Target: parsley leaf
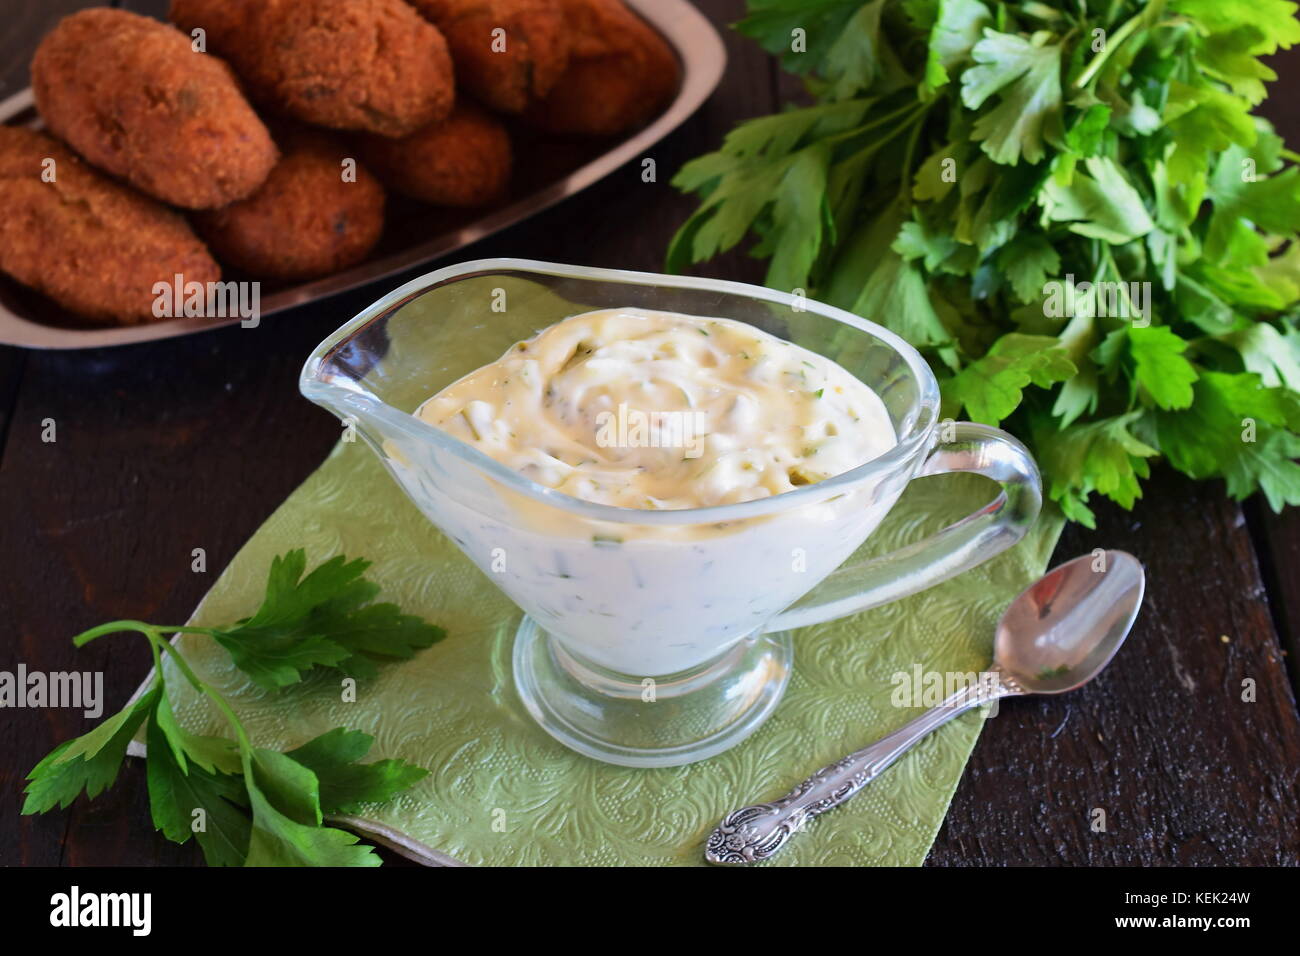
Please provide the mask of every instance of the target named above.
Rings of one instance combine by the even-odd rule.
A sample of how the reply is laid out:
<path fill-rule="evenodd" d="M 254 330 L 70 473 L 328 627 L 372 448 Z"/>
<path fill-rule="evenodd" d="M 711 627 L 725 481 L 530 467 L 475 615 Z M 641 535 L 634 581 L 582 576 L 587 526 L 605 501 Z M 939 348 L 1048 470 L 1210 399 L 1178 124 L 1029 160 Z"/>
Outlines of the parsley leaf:
<path fill-rule="evenodd" d="M 1044 214 L 1050 221 L 1067 223 L 1071 231 L 1083 236 L 1121 245 L 1145 235 L 1155 226 L 1141 197 L 1129 183 L 1118 165 L 1112 160 L 1101 157 L 1091 157 L 1084 161 L 1087 174 L 1076 170 L 1069 185 L 1062 185 L 1050 178 L 1044 185 L 1042 194 Z"/>
<path fill-rule="evenodd" d="M 1229 344 L 1240 353 L 1245 370 L 1258 374 L 1263 384 L 1269 387 L 1283 386 L 1294 392 L 1300 392 L 1300 335 L 1293 331 L 1284 336 L 1271 325 L 1264 323 L 1256 323 L 1221 336 L 1220 340 Z"/>
<path fill-rule="evenodd" d="M 988 354 L 942 384 L 944 400 L 958 407 L 964 406 L 973 421 L 997 425 L 1020 405 L 1023 389 L 1032 384 L 1041 387 L 1048 387 L 1073 375 L 1076 368 L 1054 338 L 1017 333 L 1010 333 L 1001 337 L 989 350 Z"/>
<path fill-rule="evenodd" d="M 153 824 L 171 841 L 184 844 L 192 836 L 197 839 L 210 866 L 241 866 L 247 854 L 251 828 L 249 817 L 239 806 L 247 801 L 242 781 L 239 775 L 206 770 L 192 760 L 186 768 L 179 762 L 156 721 L 151 721 L 147 734 L 148 758 L 146 762 L 147 780 Z"/>
<path fill-rule="evenodd" d="M 1223 152 L 1208 183 L 1208 198 L 1214 204 L 1204 243 L 1204 254 L 1214 259 L 1224 259 L 1235 245 L 1259 237 L 1255 229 L 1284 234 L 1293 231 L 1300 220 L 1300 168 L 1293 166 L 1274 176 L 1263 176 L 1256 156 L 1240 146 L 1233 146 Z M 1267 246 L 1260 240 L 1253 246 L 1258 255 L 1234 255 L 1231 260 L 1240 264 L 1263 265 L 1267 260 Z"/>
<path fill-rule="evenodd" d="M 1036 163 L 1045 156 L 1045 138 L 1060 135 L 1062 100 L 1060 80 L 1062 47 L 1058 44 L 1036 44 L 1033 40 L 985 29 L 984 36 L 971 52 L 976 65 L 966 70 L 962 77 L 962 102 L 975 111 L 993 94 L 999 93 L 1002 101 L 996 108 L 980 116 L 975 123 L 971 138 L 982 142 L 982 149 L 998 164 L 1015 164 L 1022 156 L 1027 162 Z"/>
<path fill-rule="evenodd" d="M 1196 479 L 1221 478 L 1234 498 L 1260 491 L 1275 508 L 1298 499 L 1300 373 L 1300 160 L 1255 110 L 1276 74 L 1262 58 L 1300 42 L 1296 4 L 1287 0 L 1115 0 L 1107 2 L 980 0 L 748 0 L 749 15 L 739 27 L 803 77 L 817 104 L 745 122 L 714 152 L 688 163 L 673 182 L 702 200 L 670 245 L 669 269 L 679 269 L 758 236 L 753 255 L 769 259 L 767 282 L 850 310 L 890 327 L 923 351 L 940 376 L 946 410 L 1002 425 L 1031 442 L 1049 492 L 1072 520 L 1090 521 L 1094 492 L 1130 508 L 1157 457 Z"/>
<path fill-rule="evenodd" d="M 347 562 L 341 555 L 323 563 L 304 577 L 305 553 L 299 549 L 273 560 L 265 599 L 256 614 L 233 627 L 211 629 L 212 636 L 229 651 L 235 664 L 259 686 L 271 690 L 301 681 L 304 672 L 316 666 L 333 667 L 355 676 L 374 676 L 376 659 L 408 659 L 418 649 L 430 646 L 445 636 L 442 630 L 403 613 L 393 604 L 370 604 L 379 588 L 361 577 L 370 564 L 362 560 Z"/>
<path fill-rule="evenodd" d="M 878 84 L 884 88 L 893 89 L 906 83 L 907 79 L 890 46 L 882 42 L 881 29 L 881 18 L 888 0 L 870 0 L 854 12 L 827 51 L 822 71 L 825 78 L 824 95 L 831 100 L 846 100 L 867 87 Z"/>
<path fill-rule="evenodd" d="M 1111 368 L 1123 355 L 1132 362 L 1131 374 L 1134 384 L 1141 387 L 1157 406 L 1164 409 L 1180 409 L 1188 407 L 1193 401 L 1193 384 L 1198 377 L 1194 366 L 1183 354 L 1189 344 L 1163 325 L 1142 327 L 1131 325 L 1112 332 L 1098 349 L 1099 364 Z"/>
<path fill-rule="evenodd" d="M 1086 503 L 1091 493 L 1096 492 L 1107 496 L 1129 508 L 1141 494 L 1139 480 L 1149 476 L 1148 460 L 1158 454 L 1157 450 L 1133 436 L 1130 430 L 1144 413 L 1136 411 L 1124 415 L 1097 421 L 1041 436 L 1038 445 L 1044 468 L 1051 477 L 1048 491 L 1052 498 L 1057 500 L 1067 518 L 1090 527 L 1095 527 L 1094 514 Z"/>
<path fill-rule="evenodd" d="M 174 631 L 203 634 L 233 648 L 232 657 L 255 679 L 290 671 L 296 681 L 314 664 L 370 672 L 379 659 L 401 659 L 442 638 L 444 632 L 386 604 L 371 604 L 379 589 L 361 576 L 369 563 L 335 557 L 304 577 L 306 554 L 299 549 L 272 560 L 265 598 L 256 615 L 234 626 L 169 628 L 135 621 L 116 621 L 87 631 L 73 639 L 78 646 L 108 634 L 131 630 L 146 636 L 154 656 L 154 680 L 141 696 L 85 735 L 59 745 L 29 772 L 23 813 L 37 813 L 68 805 L 83 792 L 92 799 L 114 782 L 133 736 L 143 724 L 148 748 L 146 771 L 152 820 L 168 839 L 181 844 L 195 836 L 210 866 L 252 865 L 375 866 L 382 861 L 352 833 L 324 825 L 324 813 L 349 812 L 364 804 L 385 802 L 428 774 L 426 770 L 393 758 L 361 764 L 374 739 L 366 734 L 337 727 L 287 754 L 254 746 L 228 701 L 196 675 L 166 635 Z M 170 655 L 184 680 L 215 703 L 234 731 L 235 740 L 192 734 L 178 723 L 168 700 L 162 654 Z M 336 648 L 339 653 L 321 654 L 321 647 Z"/>
<path fill-rule="evenodd" d="M 806 74 L 826 64 L 831 49 L 844 32 L 848 23 L 862 8 L 863 0 L 751 0 L 747 17 L 735 26 L 740 32 L 757 40 L 771 53 L 781 54 L 785 67 L 793 73 Z M 802 50 L 791 43 L 796 31 L 801 31 L 805 42 Z"/>
<path fill-rule="evenodd" d="M 1049 277 L 1056 274 L 1060 266 L 1059 253 L 1041 233 L 1020 233 L 999 250 L 995 260 L 998 266 L 1008 278 L 1018 299 L 1024 303 L 1037 302 L 1042 295 Z"/>
<path fill-rule="evenodd" d="M 969 61 L 972 49 L 978 42 L 984 28 L 991 20 L 992 14 L 980 0 L 939 0 L 935 19 L 929 35 L 929 49 L 925 67 L 923 90 L 930 93 L 947 84 L 954 70 Z"/>
<path fill-rule="evenodd" d="M 1171 8 L 1201 24 L 1212 34 L 1228 32 L 1243 27 L 1255 27 L 1264 38 L 1259 52 L 1269 54 L 1276 52 L 1278 46 L 1288 47 L 1300 42 L 1300 23 L 1295 20 L 1296 5 L 1288 0 L 1171 0 Z"/>
<path fill-rule="evenodd" d="M 382 862 L 369 846 L 360 844 L 357 836 L 341 829 L 321 825 L 316 779 L 313 773 L 282 754 L 258 749 L 255 753 L 256 771 L 252 776 L 246 771 L 244 776 L 253 816 L 246 866 L 378 866 Z"/>
<path fill-rule="evenodd" d="M 356 812 L 363 804 L 385 802 L 427 775 L 429 771 L 397 760 L 383 760 L 367 764 L 357 763 L 371 748 L 373 738 L 361 732 L 337 728 L 289 752 L 287 756 L 313 772 L 319 781 L 320 807 L 326 813 Z"/>
<path fill-rule="evenodd" d="M 84 791 L 88 798 L 93 798 L 110 786 L 116 778 L 131 739 L 152 708 L 161 691 L 156 686 L 87 734 L 62 744 L 39 762 L 28 775 L 23 814 L 42 813 L 56 806 L 65 808 Z"/>
<path fill-rule="evenodd" d="M 1292 442 L 1273 438 L 1300 425 L 1300 402 L 1293 393 L 1281 388 L 1265 388 L 1254 373 L 1231 374 L 1201 370 L 1194 388 L 1194 400 L 1190 408 L 1179 412 L 1158 413 L 1156 421 L 1161 450 L 1178 469 L 1195 478 L 1224 477 L 1230 494 L 1245 498 L 1266 481 L 1272 501 L 1293 503 L 1294 477 L 1300 470 L 1292 458 Z"/>

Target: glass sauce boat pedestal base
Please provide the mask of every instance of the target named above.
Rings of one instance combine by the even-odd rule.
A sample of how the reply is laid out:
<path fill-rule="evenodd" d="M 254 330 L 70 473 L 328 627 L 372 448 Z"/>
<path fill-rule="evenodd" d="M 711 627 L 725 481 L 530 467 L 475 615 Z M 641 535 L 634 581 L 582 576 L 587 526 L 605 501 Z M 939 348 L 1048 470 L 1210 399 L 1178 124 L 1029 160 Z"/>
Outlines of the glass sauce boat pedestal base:
<path fill-rule="evenodd" d="M 573 750 L 604 762 L 633 767 L 666 767 L 707 759 L 738 744 L 761 726 L 779 703 L 789 682 L 794 652 L 791 632 L 759 634 L 744 638 L 709 663 L 675 674 L 640 680 L 605 669 L 572 653 L 526 616 L 516 634 L 513 652 L 513 671 L 517 691 L 528 712 L 549 734 Z"/>

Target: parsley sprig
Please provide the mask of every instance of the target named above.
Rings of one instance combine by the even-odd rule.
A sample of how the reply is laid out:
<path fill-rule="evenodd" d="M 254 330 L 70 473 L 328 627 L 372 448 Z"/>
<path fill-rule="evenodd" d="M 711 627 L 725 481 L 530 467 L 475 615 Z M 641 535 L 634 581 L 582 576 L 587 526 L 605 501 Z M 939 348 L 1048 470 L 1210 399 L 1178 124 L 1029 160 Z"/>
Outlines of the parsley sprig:
<path fill-rule="evenodd" d="M 277 689 L 302 680 L 315 667 L 333 668 L 352 676 L 373 676 L 378 661 L 406 659 L 445 637 L 442 629 L 400 612 L 394 604 L 372 603 L 380 588 L 362 577 L 369 562 L 335 557 L 305 575 L 306 553 L 297 549 L 272 561 L 264 600 L 254 616 L 223 627 L 167 627 L 135 621 L 116 621 L 88 630 L 73 639 L 78 648 L 104 635 L 126 631 L 142 634 L 149 642 L 155 663 L 153 682 L 139 697 L 85 735 L 63 743 L 38 763 L 28 776 L 23 813 L 40 813 L 68 805 L 83 792 L 92 799 L 114 783 L 132 739 L 144 725 L 147 748 L 146 774 L 153 823 L 168 839 L 182 844 L 195 836 L 209 865 L 332 866 L 375 866 L 382 861 L 352 833 L 324 825 L 324 815 L 354 812 L 364 804 L 385 802 L 427 775 L 427 770 L 394 758 L 361 764 L 374 739 L 367 734 L 338 727 L 286 753 L 255 746 L 228 701 L 197 675 L 166 635 L 179 632 L 210 636 L 230 652 L 233 662 L 261 688 Z M 235 739 L 194 735 L 179 725 L 170 707 L 162 656 L 169 655 L 181 677 L 215 704 L 230 726 Z"/>
<path fill-rule="evenodd" d="M 1284 0 L 869 0 L 749 0 L 749 16 L 737 25 L 803 77 L 817 104 L 741 123 L 717 151 L 686 164 L 673 182 L 702 200 L 669 247 L 669 268 L 677 270 L 756 237 L 753 254 L 768 259 L 767 285 L 807 293 L 888 326 L 927 353 L 940 375 L 945 414 L 1006 426 L 1034 445 L 1050 493 L 1070 519 L 1091 525 L 1094 492 L 1131 508 L 1157 456 L 1194 479 L 1221 478 L 1236 499 L 1261 490 L 1276 510 L 1300 498 L 1300 308 L 1300 160 L 1255 112 L 1275 74 L 1259 58 L 1300 41 L 1295 4 Z"/>

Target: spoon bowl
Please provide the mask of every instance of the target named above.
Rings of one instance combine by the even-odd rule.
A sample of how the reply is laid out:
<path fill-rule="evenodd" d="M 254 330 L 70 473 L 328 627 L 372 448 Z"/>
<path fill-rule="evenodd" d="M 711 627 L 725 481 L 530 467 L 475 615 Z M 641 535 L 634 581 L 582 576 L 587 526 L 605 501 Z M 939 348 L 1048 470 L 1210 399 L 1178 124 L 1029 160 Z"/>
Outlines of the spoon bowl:
<path fill-rule="evenodd" d="M 997 625 L 994 649 L 995 665 L 1030 694 L 1056 694 L 1074 690 L 1096 676 L 1111 660 L 1128 635 L 1143 600 L 1146 579 L 1140 563 L 1131 555 L 1120 550 L 1099 550 L 1059 565 L 1022 592 L 1008 607 Z"/>

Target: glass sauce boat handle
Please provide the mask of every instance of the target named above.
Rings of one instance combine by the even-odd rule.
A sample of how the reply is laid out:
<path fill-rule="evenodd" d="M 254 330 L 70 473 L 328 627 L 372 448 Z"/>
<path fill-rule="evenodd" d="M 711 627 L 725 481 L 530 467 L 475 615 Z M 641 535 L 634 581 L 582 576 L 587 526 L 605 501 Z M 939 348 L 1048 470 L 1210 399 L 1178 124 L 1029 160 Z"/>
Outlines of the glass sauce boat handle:
<path fill-rule="evenodd" d="M 1002 487 L 997 498 L 974 513 L 923 540 L 878 557 L 841 566 L 816 587 L 766 624 L 763 631 L 787 630 L 836 619 L 852 613 L 891 602 L 933 586 L 986 561 L 1021 540 L 1040 512 L 1042 494 L 1039 470 L 1026 448 L 1012 436 L 996 428 L 960 421 L 950 426 L 952 438 L 935 443 L 914 478 L 965 471 L 987 477 Z"/>

